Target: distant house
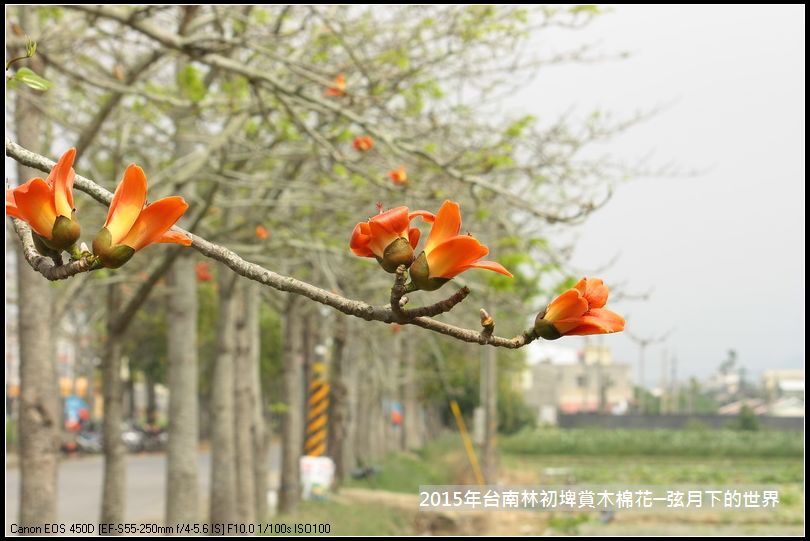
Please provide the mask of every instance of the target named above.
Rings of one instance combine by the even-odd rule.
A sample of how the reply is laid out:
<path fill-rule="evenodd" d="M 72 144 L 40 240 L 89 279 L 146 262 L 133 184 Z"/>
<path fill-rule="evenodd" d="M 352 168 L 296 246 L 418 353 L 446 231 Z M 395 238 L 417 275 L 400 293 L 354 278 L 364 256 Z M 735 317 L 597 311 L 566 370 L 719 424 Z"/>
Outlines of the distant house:
<path fill-rule="evenodd" d="M 795 369 L 793 370 L 769 370 L 762 373 L 762 385 L 767 395 L 772 398 L 784 397 L 791 396 L 804 398 L 805 371 L 801 369 Z"/>
<path fill-rule="evenodd" d="M 621 414 L 625 412 L 633 398 L 633 387 L 630 364 L 614 363 L 610 349 L 605 346 L 588 344 L 580 350 L 549 345 L 531 351 L 527 368 L 521 375 L 520 385 L 526 403 L 536 409 L 538 422 L 542 424 L 556 424 L 557 413 L 593 412 Z"/>

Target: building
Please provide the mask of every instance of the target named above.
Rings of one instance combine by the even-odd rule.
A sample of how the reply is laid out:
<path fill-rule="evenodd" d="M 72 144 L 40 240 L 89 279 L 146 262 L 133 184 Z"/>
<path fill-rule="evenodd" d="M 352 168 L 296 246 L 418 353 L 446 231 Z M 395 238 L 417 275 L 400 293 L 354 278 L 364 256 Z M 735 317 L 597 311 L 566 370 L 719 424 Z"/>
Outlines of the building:
<path fill-rule="evenodd" d="M 539 424 L 556 424 L 557 413 L 575 413 L 584 412 L 621 414 L 625 412 L 633 398 L 633 387 L 631 365 L 622 363 L 614 363 L 609 346 L 587 344 L 579 350 L 551 345 L 535 348 L 530 354 L 527 368 L 521 375 L 521 387 L 526 403 L 536 408 Z"/>
<path fill-rule="evenodd" d="M 778 370 L 769 370 L 762 373 L 762 385 L 767 396 L 772 398 L 787 397 L 797 397 L 804 398 L 804 393 L 805 373 L 803 369 L 782 369 Z"/>

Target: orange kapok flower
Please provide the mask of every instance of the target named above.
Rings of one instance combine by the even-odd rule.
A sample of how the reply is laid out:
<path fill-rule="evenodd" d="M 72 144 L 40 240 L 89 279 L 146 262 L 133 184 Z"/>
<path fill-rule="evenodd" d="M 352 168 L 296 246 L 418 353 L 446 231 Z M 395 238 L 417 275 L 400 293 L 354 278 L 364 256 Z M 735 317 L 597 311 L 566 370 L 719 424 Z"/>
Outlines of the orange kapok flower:
<path fill-rule="evenodd" d="M 122 180 L 117 187 L 110 206 L 105 224 L 93 241 L 93 252 L 104 266 L 110 268 L 118 268 L 128 261 L 134 253 L 153 243 L 175 243 L 187 246 L 192 242 L 188 235 L 170 229 L 189 207 L 181 196 L 170 196 L 146 205 L 147 183 L 144 171 L 139 167 L 133 164 L 126 169 Z"/>
<path fill-rule="evenodd" d="M 75 177 L 75 172 L 72 166 L 75 159 L 76 151 L 74 147 L 64 153 L 52 169 L 46 180 L 38 177 L 32 179 L 12 190 L 6 190 L 6 211 L 8 215 L 27 222 L 35 234 L 35 243 L 40 250 L 66 250 L 75 244 L 81 233 L 80 225 L 74 219 L 74 203 L 72 190 Z"/>
<path fill-rule="evenodd" d="M 396 169 L 389 171 L 388 175 L 392 182 L 397 185 L 402 185 L 406 184 L 408 180 L 406 170 L 404 166 L 401 166 Z"/>
<path fill-rule="evenodd" d="M 369 136 L 357 136 L 353 141 L 353 148 L 358 151 L 364 152 L 372 149 L 374 145 L 373 139 Z"/>
<path fill-rule="evenodd" d="M 425 211 L 409 212 L 407 207 L 401 206 L 378 214 L 365 222 L 358 223 L 354 228 L 350 242 L 350 248 L 354 254 L 363 257 L 374 257 L 387 272 L 394 273 L 399 265 L 409 266 L 413 260 L 414 256 L 413 250 L 417 245 L 420 235 L 420 229 L 410 227 L 410 223 L 417 215 L 429 222 L 433 222 L 433 215 Z"/>
<path fill-rule="evenodd" d="M 326 88 L 325 93 L 326 96 L 334 97 L 337 96 L 344 96 L 346 93 L 346 80 L 344 74 L 338 74 L 335 78 L 333 85 Z"/>
<path fill-rule="evenodd" d="M 436 215 L 423 252 L 416 259 L 410 268 L 411 288 L 431 291 L 439 288 L 454 277 L 471 268 L 487 269 L 511 277 L 511 273 L 499 263 L 490 261 L 478 261 L 489 253 L 488 248 L 470 235 L 459 235 L 461 225 L 460 204 L 448 200 L 444 202 Z"/>
<path fill-rule="evenodd" d="M 213 281 L 214 278 L 210 271 L 210 267 L 207 262 L 201 261 L 196 263 L 195 268 L 196 278 L 198 282 L 208 282 Z"/>
<path fill-rule="evenodd" d="M 536 333 L 541 337 L 548 340 L 553 340 L 566 335 L 587 335 L 613 333 L 624 330 L 625 322 L 621 316 L 609 310 L 603 308 L 607 301 L 609 291 L 601 279 L 591 278 L 582 278 L 574 287 L 564 292 L 550 303 L 546 310 L 537 315 L 534 328 Z"/>
<path fill-rule="evenodd" d="M 255 229 L 255 236 L 260 239 L 264 240 L 268 238 L 269 236 L 269 231 L 262 225 L 257 225 Z"/>

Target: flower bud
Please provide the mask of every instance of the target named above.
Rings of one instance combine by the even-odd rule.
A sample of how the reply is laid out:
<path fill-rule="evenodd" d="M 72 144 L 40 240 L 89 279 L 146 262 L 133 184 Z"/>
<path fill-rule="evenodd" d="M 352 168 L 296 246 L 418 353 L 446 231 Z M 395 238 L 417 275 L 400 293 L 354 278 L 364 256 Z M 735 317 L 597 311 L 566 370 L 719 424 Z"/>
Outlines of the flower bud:
<path fill-rule="evenodd" d="M 410 266 L 413 261 L 414 256 L 413 249 L 407 239 L 400 237 L 389 244 L 385 249 L 382 257 L 379 261 L 381 266 L 389 273 L 394 273 L 400 265 Z"/>
<path fill-rule="evenodd" d="M 121 244 L 114 246 L 111 245 L 111 234 L 107 228 L 102 228 L 93 240 L 93 252 L 99 259 L 104 266 L 108 268 L 118 268 L 125 264 L 134 254 L 135 250 L 131 247 Z"/>
<path fill-rule="evenodd" d="M 432 291 L 438 289 L 450 280 L 449 278 L 431 278 L 426 254 L 422 252 L 411 265 L 409 272 L 412 284 L 415 289 L 426 291 Z"/>
<path fill-rule="evenodd" d="M 108 251 L 98 256 L 103 265 L 108 268 L 118 268 L 122 266 L 131 259 L 135 252 L 133 248 L 122 244 L 114 247 Z"/>
<path fill-rule="evenodd" d="M 555 340 L 561 337 L 562 335 L 556 328 L 553 323 L 545 319 L 546 310 L 545 309 L 537 315 L 534 324 L 534 331 L 536 335 L 546 340 Z"/>
<path fill-rule="evenodd" d="M 44 256 L 49 257 L 55 257 L 59 255 L 59 252 L 51 247 L 48 242 L 48 240 L 42 237 L 38 234 L 32 230 L 32 235 L 33 243 L 38 253 Z"/>
<path fill-rule="evenodd" d="M 75 244 L 79 239 L 81 232 L 81 228 L 78 222 L 72 219 L 59 215 L 56 219 L 52 229 L 52 235 L 48 242 L 55 250 L 66 250 Z"/>

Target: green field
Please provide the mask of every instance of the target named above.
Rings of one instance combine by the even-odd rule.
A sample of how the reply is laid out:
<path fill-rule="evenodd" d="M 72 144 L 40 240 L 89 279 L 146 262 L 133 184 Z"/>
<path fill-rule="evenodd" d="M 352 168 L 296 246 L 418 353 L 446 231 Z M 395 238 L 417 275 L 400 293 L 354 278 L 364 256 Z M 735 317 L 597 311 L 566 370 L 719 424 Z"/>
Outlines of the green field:
<path fill-rule="evenodd" d="M 698 429 L 690 430 L 675 430 L 669 429 L 647 430 L 585 428 L 574 429 L 547 429 L 528 430 L 500 439 L 501 452 L 509 454 L 547 455 L 638 456 L 676 456 L 706 458 L 735 457 L 790 457 L 799 458 L 803 456 L 803 436 L 801 432 L 787 431 L 747 431 Z"/>
<path fill-rule="evenodd" d="M 779 489 L 781 506 L 775 511 L 728 511 L 693 513 L 662 511 L 622 512 L 606 522 L 598 514 L 578 513 L 515 513 L 486 517 L 477 522 L 480 534 L 644 535 L 801 535 L 804 529 L 803 439 L 801 433 L 781 432 L 690 431 L 660 430 L 542 429 L 503 437 L 499 440 L 500 460 L 500 481 L 502 485 L 597 485 L 652 486 L 704 489 L 755 485 Z M 434 533 L 424 530 L 425 514 L 416 510 L 418 485 L 470 483 L 473 477 L 458 434 L 450 434 L 416 453 L 393 452 L 379 462 L 380 473 L 371 480 L 349 481 L 345 486 L 379 491 L 379 501 L 354 502 L 342 495 L 337 501 L 305 504 L 290 520 L 329 521 L 342 533 L 392 533 L 407 534 Z M 413 496 L 413 509 L 388 506 L 386 495 L 395 493 Z M 471 533 L 463 527 L 464 518 L 457 522 L 460 533 Z"/>

